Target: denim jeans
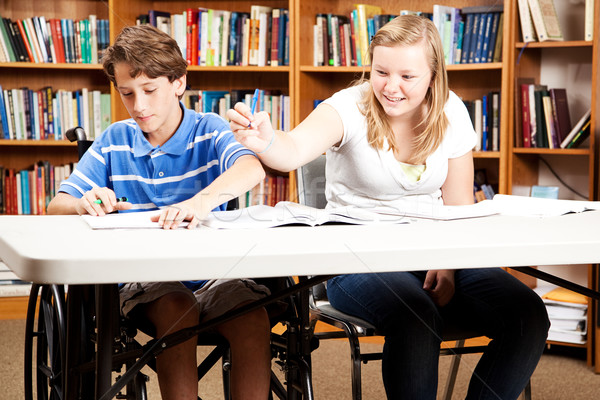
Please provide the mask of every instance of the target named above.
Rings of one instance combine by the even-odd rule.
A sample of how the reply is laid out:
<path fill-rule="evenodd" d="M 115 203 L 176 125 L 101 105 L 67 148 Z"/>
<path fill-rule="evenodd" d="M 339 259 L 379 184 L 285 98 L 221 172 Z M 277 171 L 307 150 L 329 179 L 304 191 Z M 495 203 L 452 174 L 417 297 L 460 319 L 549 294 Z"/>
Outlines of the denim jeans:
<path fill-rule="evenodd" d="M 451 301 L 444 307 L 438 307 L 422 288 L 426 271 L 342 275 L 329 280 L 327 287 L 328 298 L 333 306 L 341 311 L 361 318 L 373 324 L 385 337 L 382 366 L 383 380 L 388 399 L 408 399 L 423 400 L 436 398 L 437 388 L 439 351 L 443 332 L 451 327 L 453 331 L 466 331 L 487 336 L 492 339 L 473 372 L 466 399 L 517 399 L 527 383 L 537 364 L 545 346 L 549 324 L 546 309 L 538 295 L 504 270 L 496 268 L 456 270 L 455 275 L 455 293 Z"/>

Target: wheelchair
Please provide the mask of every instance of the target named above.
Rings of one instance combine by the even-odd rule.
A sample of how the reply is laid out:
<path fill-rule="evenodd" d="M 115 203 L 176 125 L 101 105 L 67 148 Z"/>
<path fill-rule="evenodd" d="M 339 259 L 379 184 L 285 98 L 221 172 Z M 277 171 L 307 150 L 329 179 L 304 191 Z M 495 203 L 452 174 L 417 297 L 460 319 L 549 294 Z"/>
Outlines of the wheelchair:
<path fill-rule="evenodd" d="M 108 298 L 112 299 L 110 306 L 110 321 L 101 321 L 110 326 L 111 334 L 108 339 L 111 350 L 110 362 L 116 381 L 102 398 L 111 398 L 131 400 L 147 400 L 146 382 L 150 378 L 140 371 L 145 364 L 155 369 L 154 359 L 163 349 L 187 340 L 193 332 L 177 332 L 160 339 L 153 339 L 143 345 L 136 340 L 139 326 L 120 316 L 118 301 L 118 290 L 116 285 L 77 285 L 33 284 L 29 298 L 26 322 L 24 361 L 25 400 L 64 400 L 68 389 L 68 399 L 95 399 L 95 387 L 99 321 L 97 311 L 98 291 L 108 290 Z M 297 284 L 290 278 L 269 278 L 267 282 L 261 282 L 271 289 L 272 294 L 252 307 L 267 306 L 271 301 L 283 300 L 286 309 L 279 312 L 271 324 L 280 323 L 285 327 L 283 333 L 271 333 L 271 348 L 273 365 L 282 371 L 278 374 L 271 370 L 271 383 L 270 398 L 284 400 L 313 399 L 310 354 L 318 345 L 317 339 L 313 337 L 308 314 L 308 288 L 315 282 L 322 282 L 329 277 L 318 277 L 309 279 L 303 279 Z M 198 336 L 198 344 L 215 347 L 198 367 L 198 380 L 202 379 L 211 368 L 222 360 L 224 399 L 230 399 L 228 371 L 230 367 L 229 346 L 225 339 L 219 335 L 200 332 Z M 79 127 L 67 131 L 67 137 L 72 141 L 77 141 L 80 159 L 92 142 L 87 140 L 83 129 Z"/>

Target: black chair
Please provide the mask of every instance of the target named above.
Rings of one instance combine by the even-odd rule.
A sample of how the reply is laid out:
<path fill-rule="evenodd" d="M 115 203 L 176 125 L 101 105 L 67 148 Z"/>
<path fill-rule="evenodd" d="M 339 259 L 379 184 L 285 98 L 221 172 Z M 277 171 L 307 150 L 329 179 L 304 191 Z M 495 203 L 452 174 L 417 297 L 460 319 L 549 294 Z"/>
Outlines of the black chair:
<path fill-rule="evenodd" d="M 77 391 L 77 398 L 94 398 L 96 347 L 96 293 L 93 285 L 73 285 L 66 289 L 64 285 L 33 284 L 29 298 L 26 320 L 24 370 L 25 400 L 33 400 L 35 391 L 37 400 L 63 399 L 67 385 L 70 391 Z M 271 377 L 271 398 L 277 398 L 281 400 L 312 399 L 309 354 L 318 345 L 315 340 L 301 336 L 299 296 L 292 287 L 294 281 L 289 278 L 267 278 L 258 281 L 268 287 L 273 293 L 286 292 L 280 301 L 266 306 L 271 318 L 272 325 L 282 323 L 286 328 L 282 334 L 271 333 L 272 357 L 275 361 L 274 365 L 283 371 L 283 382 L 272 370 Z M 120 399 L 141 400 L 147 399 L 146 384 L 148 377 L 140 372 L 136 364 L 148 350 L 154 356 L 162 351 L 164 341 L 153 339 L 142 345 L 135 339 L 140 330 L 152 336 L 152 328 L 142 323 L 120 317 L 117 301 L 110 305 L 112 316 L 109 325 L 112 332 L 112 368 L 117 374 L 117 380 L 124 378 L 122 388 L 115 389 L 115 397 Z M 214 347 L 197 368 L 199 381 L 220 361 L 223 374 L 223 388 L 225 400 L 230 399 L 229 382 L 229 371 L 231 364 L 228 343 L 221 335 L 201 332 L 198 336 L 198 345 Z M 67 131 L 67 138 L 78 143 L 78 152 L 80 159 L 91 144 L 82 128 L 78 127 Z M 114 285 L 109 285 L 109 298 L 118 299 L 118 291 Z M 66 351 L 67 335 L 70 347 L 74 343 L 78 351 Z M 147 364 L 155 371 L 155 357 L 149 357 Z M 174 339 L 167 346 L 182 342 L 173 335 Z M 67 326 L 67 312 L 70 317 L 70 330 Z M 236 204 L 228 204 L 228 209 L 235 208 Z"/>
<path fill-rule="evenodd" d="M 321 283 L 311 287 L 309 304 L 311 316 L 314 324 L 319 321 L 335 327 L 340 330 L 327 332 L 315 332 L 314 336 L 320 340 L 345 338 L 349 341 L 351 354 L 351 370 L 352 396 L 353 400 L 358 400 L 362 399 L 361 376 L 361 364 L 369 361 L 382 359 L 382 352 L 370 353 L 361 352 L 359 338 L 364 337 L 382 336 L 375 327 L 367 321 L 344 313 L 334 308 L 329 302 L 327 296 L 326 283 Z M 324 208 L 327 202 L 325 195 L 325 169 L 326 163 L 325 154 L 297 170 L 298 193 L 299 203 L 318 208 Z M 443 341 L 448 342 L 455 341 L 454 347 L 440 348 L 440 354 L 453 356 L 442 398 L 446 400 L 451 400 L 462 354 L 482 353 L 486 346 L 464 346 L 466 340 L 481 336 L 473 332 L 464 332 L 450 326 L 443 334 Z M 523 393 L 526 400 L 531 400 L 530 382 Z"/>

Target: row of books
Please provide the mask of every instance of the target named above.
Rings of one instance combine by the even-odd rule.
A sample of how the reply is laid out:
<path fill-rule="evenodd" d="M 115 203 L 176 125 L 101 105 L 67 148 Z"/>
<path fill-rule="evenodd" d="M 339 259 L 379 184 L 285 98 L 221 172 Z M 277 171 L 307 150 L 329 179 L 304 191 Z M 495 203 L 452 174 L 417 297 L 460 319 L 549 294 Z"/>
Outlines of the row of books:
<path fill-rule="evenodd" d="M 47 205 L 57 192 L 61 182 L 69 176 L 76 164 L 77 163 L 58 166 L 51 165 L 49 161 L 39 161 L 30 167 L 25 169 L 19 170 L 12 168 L 7 168 L 0 166 L 0 214 L 24 215 L 42 215 L 46 214 Z"/>
<path fill-rule="evenodd" d="M 526 78 L 520 78 L 518 86 L 517 107 L 518 129 L 515 130 L 515 146 L 529 148 L 548 148 L 553 149 L 578 147 L 589 135 L 589 130 L 591 110 L 587 113 L 573 126 L 571 121 L 566 89 L 562 88 L 554 88 L 548 89 L 548 85 L 534 84 L 532 79 Z"/>
<path fill-rule="evenodd" d="M 432 14 L 419 11 L 401 10 L 399 14 L 386 14 L 381 7 L 363 4 L 356 4 L 349 16 L 333 14 L 317 14 L 313 32 L 313 65 L 318 66 L 362 66 L 365 62 L 371 38 L 384 25 L 399 15 L 419 15 L 432 20 L 439 32 L 444 48 L 446 64 L 501 62 L 503 22 L 503 5 L 466 7 L 461 9 L 453 7 L 434 5 Z"/>
<path fill-rule="evenodd" d="M 476 133 L 478 137 L 477 143 L 474 149 L 476 151 L 499 151 L 500 137 L 500 116 L 501 96 L 499 91 L 493 91 L 481 97 L 483 99 L 467 100 L 463 101 L 468 111 Z"/>
<path fill-rule="evenodd" d="M 285 176 L 268 173 L 267 174 L 264 179 L 257 185 L 249 191 L 239 197 L 238 198 L 238 208 L 244 208 L 256 205 L 264 205 L 275 206 L 278 202 L 288 200 L 289 178 Z"/>
<path fill-rule="evenodd" d="M 3 89 L 0 85 L 0 138 L 20 140 L 30 139 L 37 140 L 62 140 L 67 130 L 73 127 L 80 126 L 84 128 L 89 138 L 93 139 L 111 124 L 110 94 L 85 88 L 75 91 L 69 91 L 60 89 L 55 91 L 48 86 L 38 90 L 32 90 L 28 88 Z"/>
<path fill-rule="evenodd" d="M 153 10 L 137 17 L 136 24 L 148 23 L 166 32 L 177 41 L 182 54 L 190 65 L 213 66 L 239 65 L 244 66 L 278 66 L 289 65 L 289 13 L 288 9 L 257 5 L 251 5 L 250 12 L 243 12 L 202 8 L 189 8 L 185 11 L 177 14 L 163 11 Z"/>
<path fill-rule="evenodd" d="M 563 41 L 564 38 L 555 6 L 554 0 L 517 0 L 521 29 L 522 39 L 525 43 L 537 41 L 541 42 L 546 41 Z M 594 21 L 594 0 L 585 0 L 584 23 L 584 41 L 593 41 Z M 570 8 L 575 5 L 571 4 Z"/>
<path fill-rule="evenodd" d="M 433 21 L 437 28 L 443 43 L 446 64 L 487 63 L 501 61 L 504 13 L 502 4 L 497 5 L 465 7 L 461 9 L 448 6 L 434 5 L 433 12 Z"/>
<path fill-rule="evenodd" d="M 585 344 L 587 341 L 587 318 L 588 302 L 586 297 L 582 295 L 561 287 L 554 288 L 543 286 L 534 289 L 542 298 L 547 310 L 551 325 L 548 334 L 548 340 L 553 341 L 578 344 Z"/>
<path fill-rule="evenodd" d="M 76 63 L 97 64 L 101 57 L 102 51 L 109 46 L 109 23 L 107 19 L 97 19 L 96 15 L 92 14 L 86 19 L 77 20 L 52 18 L 47 20 L 44 16 L 27 18 L 13 21 L 8 18 L 0 18 L 0 62 L 70 63 Z"/>
<path fill-rule="evenodd" d="M 202 90 L 188 89 L 184 94 L 182 101 L 187 108 L 203 113 L 212 112 L 220 115 L 226 119 L 226 111 L 234 106 L 237 102 L 245 102 L 250 108 L 254 89 L 243 89 L 227 91 L 209 90 Z M 276 129 L 287 131 L 291 130 L 290 120 L 291 112 L 289 95 L 280 94 L 279 91 L 272 91 L 259 89 L 259 95 L 256 107 L 255 112 L 264 111 L 268 112 L 271 118 L 271 124 Z"/>

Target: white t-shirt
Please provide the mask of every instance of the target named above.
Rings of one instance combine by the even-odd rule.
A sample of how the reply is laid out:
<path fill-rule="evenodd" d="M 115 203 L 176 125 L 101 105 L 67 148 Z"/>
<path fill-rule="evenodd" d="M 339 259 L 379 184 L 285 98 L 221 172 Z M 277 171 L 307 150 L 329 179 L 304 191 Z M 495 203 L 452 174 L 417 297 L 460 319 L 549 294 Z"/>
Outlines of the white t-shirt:
<path fill-rule="evenodd" d="M 329 208 L 353 205 L 361 208 L 390 207 L 400 210 L 426 211 L 429 206 L 442 204 L 441 188 L 447 176 L 449 159 L 457 158 L 472 150 L 476 143 L 477 137 L 466 108 L 458 96 L 451 91 L 445 107 L 445 111 L 449 124 L 443 140 L 437 150 L 427 158 L 425 170 L 418 181 L 411 180 L 406 175 L 392 151 L 388 151 L 386 142 L 383 150 L 376 150 L 367 143 L 366 119 L 357 106 L 361 98 L 361 91 L 367 88 L 368 83 L 339 91 L 324 102 L 335 108 L 342 120 L 344 132 L 340 145 L 329 149 L 326 154 L 326 195 Z"/>

